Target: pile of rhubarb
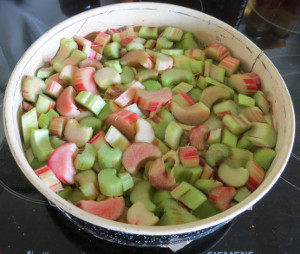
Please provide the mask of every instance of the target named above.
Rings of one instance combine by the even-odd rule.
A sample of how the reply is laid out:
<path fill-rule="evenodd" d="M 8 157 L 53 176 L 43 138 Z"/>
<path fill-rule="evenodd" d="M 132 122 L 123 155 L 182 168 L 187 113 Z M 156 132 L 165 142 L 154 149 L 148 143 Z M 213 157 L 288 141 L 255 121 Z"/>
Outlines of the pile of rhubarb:
<path fill-rule="evenodd" d="M 35 76 L 25 76 L 22 81 L 23 107 L 24 112 L 21 118 L 24 147 L 28 161 L 39 178 L 50 188 L 63 198 L 84 210 L 101 217 L 135 225 L 171 225 L 191 222 L 215 215 L 241 202 L 260 186 L 275 156 L 276 134 L 272 124 L 272 110 L 270 100 L 261 89 L 261 78 L 255 73 L 244 73 L 240 68 L 240 61 L 224 45 L 216 44 L 205 46 L 196 40 L 193 34 L 174 27 L 159 28 L 155 27 L 131 27 L 120 30 L 111 29 L 86 38 L 75 35 L 72 39 L 62 38 L 56 54 L 46 65 L 37 70 Z"/>

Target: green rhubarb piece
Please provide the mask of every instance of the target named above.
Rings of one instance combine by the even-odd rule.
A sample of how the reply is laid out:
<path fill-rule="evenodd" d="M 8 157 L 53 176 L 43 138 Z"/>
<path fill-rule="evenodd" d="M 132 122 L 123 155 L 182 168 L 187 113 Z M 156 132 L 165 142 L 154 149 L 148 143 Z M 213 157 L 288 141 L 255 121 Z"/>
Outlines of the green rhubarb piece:
<path fill-rule="evenodd" d="M 177 201 L 178 200 L 173 199 L 172 196 L 168 199 L 166 199 L 162 201 L 159 204 L 158 202 L 157 210 L 160 210 L 158 211 L 163 213 L 166 210 L 170 208 L 177 208 L 181 209 L 186 210 L 186 209 L 179 205 Z"/>
<path fill-rule="evenodd" d="M 37 101 L 39 93 L 46 88 L 46 86 L 45 82 L 41 79 L 37 77 L 27 76 L 26 75 L 24 79 L 23 79 L 21 88 L 22 90 L 22 94 L 25 100 L 27 101 L 34 102 L 34 103 Z"/>
<path fill-rule="evenodd" d="M 130 172 L 121 172 L 123 173 L 119 173 L 118 176 L 121 179 L 122 183 L 122 188 L 123 192 L 124 192 L 130 189 L 134 186 L 134 182 L 130 174 L 128 173 Z"/>
<path fill-rule="evenodd" d="M 85 147 L 82 153 L 81 154 L 77 154 L 74 164 L 75 168 L 79 170 L 86 170 L 91 169 L 94 164 L 96 156 L 97 151 L 95 147 L 91 144 L 90 143 L 86 143 Z"/>
<path fill-rule="evenodd" d="M 204 89 L 207 87 L 207 83 L 205 77 L 201 76 L 200 75 L 197 81 L 197 86 L 201 89 L 203 90 Z"/>
<path fill-rule="evenodd" d="M 182 208 L 183 209 L 173 208 L 168 208 L 170 209 L 166 209 L 163 215 L 160 219 L 158 225 L 176 225 L 192 222 L 199 220 L 194 215 L 190 213 L 186 210 Z"/>
<path fill-rule="evenodd" d="M 112 148 L 107 145 L 108 144 L 104 144 L 99 148 L 98 153 L 98 162 L 100 167 L 104 169 L 105 168 L 112 168 L 117 170 L 118 171 L 120 170 L 122 165 L 121 161 L 122 157 L 122 152 L 120 148 L 116 147 L 117 148 Z"/>
<path fill-rule="evenodd" d="M 166 199 L 164 200 L 159 203 L 155 211 L 156 214 L 160 217 L 162 216 L 167 209 L 175 209 L 181 212 L 181 211 L 185 212 L 183 211 L 187 212 L 187 209 L 179 205 L 178 202 L 171 197 L 172 198 Z"/>
<path fill-rule="evenodd" d="M 139 37 L 149 40 L 147 39 L 156 39 L 158 36 L 158 27 L 148 27 L 142 26 L 139 31 Z"/>
<path fill-rule="evenodd" d="M 78 69 L 78 67 L 74 65 L 70 64 L 66 65 L 65 65 L 60 72 L 59 78 L 63 80 L 62 81 L 61 83 L 65 86 L 72 85 L 73 87 L 74 83 L 74 75 L 75 73 Z"/>
<path fill-rule="evenodd" d="M 206 153 L 205 157 L 207 164 L 211 166 L 211 167 L 215 167 L 225 158 L 229 156 L 229 150 L 227 146 L 226 145 L 217 143 L 218 144 L 213 144 L 211 145 Z"/>
<path fill-rule="evenodd" d="M 100 191 L 103 195 L 111 197 L 116 196 L 121 196 L 123 193 L 123 189 L 122 180 L 115 174 L 117 173 L 116 169 L 102 169 L 99 173 L 98 175 L 98 179 Z"/>
<path fill-rule="evenodd" d="M 21 116 L 21 121 L 23 138 L 25 146 L 25 147 L 29 147 L 30 143 L 30 134 L 32 129 L 38 129 L 38 124 L 37 113 L 36 108 L 32 108 L 31 110 L 25 113 Z"/>
<path fill-rule="evenodd" d="M 225 163 L 229 166 L 234 168 L 245 167 L 246 163 L 250 160 L 253 160 L 253 153 L 245 149 L 236 148 L 232 148 L 230 154 L 230 156 L 225 159 L 224 162 Z"/>
<path fill-rule="evenodd" d="M 179 124 L 174 121 L 173 121 L 171 122 L 170 122 L 166 129 L 165 135 L 165 139 L 164 139 L 166 143 L 171 149 L 176 150 L 178 150 L 177 149 L 179 145 L 180 139 L 183 133 L 183 129 Z"/>
<path fill-rule="evenodd" d="M 44 113 L 41 114 L 38 121 L 39 128 L 47 128 L 48 130 L 50 123 L 52 117 L 56 117 L 60 115 L 56 112 L 56 111 L 51 108 L 46 114 Z"/>
<path fill-rule="evenodd" d="M 143 50 L 145 49 L 142 43 L 138 42 L 133 42 L 135 41 L 128 43 L 126 47 L 126 50 L 129 52 L 135 50 Z"/>
<path fill-rule="evenodd" d="M 260 147 L 272 148 L 275 147 L 277 139 L 276 133 L 271 125 L 265 123 L 253 122 L 252 124 L 252 128 L 249 130 L 247 138 L 250 140 L 253 145 Z"/>
<path fill-rule="evenodd" d="M 254 94 L 253 98 L 255 101 L 255 105 L 259 107 L 262 110 L 264 114 L 268 114 L 270 110 L 270 103 L 266 96 L 265 95 L 262 91 L 258 91 Z"/>
<path fill-rule="evenodd" d="M 65 186 L 63 190 L 58 192 L 57 194 L 61 197 L 66 200 L 70 200 L 69 199 L 71 195 L 73 190 L 71 186 Z"/>
<path fill-rule="evenodd" d="M 194 75 L 191 71 L 187 71 L 187 70 L 173 68 L 162 73 L 161 78 L 162 85 L 163 87 L 167 87 L 172 86 L 178 84 L 182 82 L 185 82 L 194 86 L 196 83 Z"/>
<path fill-rule="evenodd" d="M 92 167 L 93 170 L 98 173 L 101 171 L 101 167 L 100 167 L 98 162 L 96 159 Z"/>
<path fill-rule="evenodd" d="M 137 202 L 138 201 L 140 201 L 145 204 L 146 207 L 148 211 L 152 212 L 155 211 L 156 207 L 156 205 L 151 201 L 151 197 L 154 191 L 154 189 L 149 181 L 139 181 L 133 188 L 131 191 L 130 195 L 130 199 L 133 204 Z"/>
<path fill-rule="evenodd" d="M 218 116 L 222 117 L 227 114 L 233 115 L 237 115 L 238 113 L 238 109 L 237 105 L 234 101 L 230 100 L 226 100 L 226 101 L 221 102 L 214 105 L 213 108 L 214 113 Z"/>
<path fill-rule="evenodd" d="M 133 81 L 135 77 L 135 74 L 132 68 L 128 66 L 124 66 L 122 71 L 120 75 L 121 77 L 121 83 L 127 84 Z"/>
<path fill-rule="evenodd" d="M 54 149 L 52 147 L 50 143 L 49 136 L 49 130 L 47 129 L 33 129 L 31 130 L 30 139 L 30 146 L 35 157 L 36 158 L 40 161 L 46 161 L 49 157 L 51 153 L 52 153 Z"/>
<path fill-rule="evenodd" d="M 76 119 L 68 119 L 64 131 L 64 137 L 67 141 L 72 142 L 74 142 L 77 146 L 78 147 L 84 147 L 87 142 L 91 139 L 93 132 L 93 128 L 81 125 L 80 125 Z"/>
<path fill-rule="evenodd" d="M 152 197 L 152 202 L 156 205 L 157 205 L 161 202 L 168 199 L 172 199 L 172 197 L 170 193 L 170 191 L 166 190 L 158 190 L 156 191 L 155 191 Z"/>
<path fill-rule="evenodd" d="M 247 149 L 252 146 L 252 143 L 251 142 L 247 137 L 249 131 L 246 132 L 241 136 L 240 137 L 238 140 L 237 145 L 236 147 L 238 148 L 242 148 L 242 149 L 246 148 Z"/>
<path fill-rule="evenodd" d="M 225 88 L 226 89 L 230 92 L 230 94 L 234 95 L 234 90 L 226 85 L 223 84 L 209 77 L 205 77 L 206 82 L 209 84 Z"/>
<path fill-rule="evenodd" d="M 195 75 L 201 74 L 203 73 L 204 63 L 203 61 L 198 61 L 187 56 L 183 55 L 178 55 L 180 56 L 173 56 L 174 60 L 174 68 L 183 69 L 189 71 L 190 71 Z"/>
<path fill-rule="evenodd" d="M 162 48 L 161 51 L 161 53 L 172 56 L 178 56 L 183 54 L 183 49 L 170 49 Z"/>
<path fill-rule="evenodd" d="M 229 131 L 230 130 L 224 129 L 222 135 L 222 139 L 221 143 L 231 147 L 236 147 L 237 143 L 238 137 Z"/>
<path fill-rule="evenodd" d="M 112 42 L 110 43 L 104 48 L 103 55 L 108 59 L 115 59 L 120 58 L 120 54 L 119 52 L 121 48 L 121 47 L 120 43 L 116 42 Z"/>
<path fill-rule="evenodd" d="M 53 67 L 52 66 L 50 67 L 42 67 L 39 69 L 38 70 L 36 75 L 38 78 L 45 79 L 49 78 L 49 77 L 55 73 L 55 71 Z"/>
<path fill-rule="evenodd" d="M 36 107 L 37 113 L 41 114 L 42 113 L 47 113 L 49 109 L 50 109 L 55 106 L 55 101 L 49 97 L 43 94 L 39 94 L 38 99 L 36 105 Z"/>
<path fill-rule="evenodd" d="M 193 89 L 193 86 L 184 82 L 182 82 L 176 86 L 172 89 L 172 93 L 173 95 L 183 93 L 187 93 Z"/>
<path fill-rule="evenodd" d="M 80 122 L 80 124 L 84 126 L 91 127 L 93 128 L 93 135 L 94 135 L 100 131 L 101 130 L 102 122 L 99 118 L 93 117 L 87 117 L 83 119 Z"/>
<path fill-rule="evenodd" d="M 98 187 L 97 175 L 96 174 L 93 170 L 89 169 L 91 170 L 87 170 L 79 172 L 75 175 L 75 183 L 86 198 L 86 199 L 91 200 L 95 200 L 99 194 Z"/>
<path fill-rule="evenodd" d="M 200 48 L 198 44 L 195 40 L 193 34 L 190 32 L 185 33 L 182 37 L 181 44 L 181 48 L 186 49 L 184 50 L 192 49 L 196 49 Z"/>
<path fill-rule="evenodd" d="M 79 201 L 83 200 L 86 200 L 87 199 L 84 194 L 83 194 L 79 188 L 75 188 L 70 195 L 68 200 L 74 204 L 75 206 Z"/>
<path fill-rule="evenodd" d="M 221 137 L 222 129 L 220 128 L 216 128 L 218 129 L 212 130 L 210 131 L 208 136 L 207 139 L 206 143 L 207 145 L 211 145 L 216 143 L 220 143 L 221 141 Z"/>
<path fill-rule="evenodd" d="M 97 116 L 97 118 L 98 118 L 102 121 L 104 121 L 108 115 L 112 113 L 112 111 L 109 105 L 108 101 L 107 100 L 104 106 L 100 112 Z"/>
<path fill-rule="evenodd" d="M 48 129 L 50 122 L 50 117 L 48 117 L 45 113 L 41 113 L 43 114 L 40 114 L 38 121 L 38 125 L 40 129 Z"/>
<path fill-rule="evenodd" d="M 233 198 L 235 201 L 240 202 L 244 200 L 246 198 L 251 194 L 251 191 L 248 190 L 247 187 L 242 187 L 238 189 L 237 188 L 236 194 Z"/>
<path fill-rule="evenodd" d="M 199 88 L 193 88 L 192 90 L 188 92 L 188 95 L 196 102 L 198 102 L 202 92 L 203 91 Z"/>
<path fill-rule="evenodd" d="M 33 168 L 31 169 L 36 169 L 41 167 L 45 165 L 46 165 L 46 161 L 42 161 L 44 162 L 37 160 L 39 159 L 35 158 L 31 161 L 30 166 Z"/>
<path fill-rule="evenodd" d="M 194 60 L 196 61 L 192 61 L 191 66 L 191 71 L 192 71 L 194 75 L 203 74 L 204 66 L 204 62 L 202 61 L 198 61 Z"/>
<path fill-rule="evenodd" d="M 87 58 L 86 54 L 82 51 L 76 49 L 74 50 L 73 50 L 70 56 L 63 61 L 62 62 L 58 61 L 53 61 L 53 68 L 54 68 L 56 72 L 61 72 L 64 67 L 68 65 L 78 66 L 81 61 Z"/>
<path fill-rule="evenodd" d="M 179 42 L 181 39 L 183 35 L 183 31 L 181 29 L 173 27 L 169 27 L 165 28 L 165 29 L 161 35 L 161 37 L 166 38 L 171 41 L 174 42 Z"/>
<path fill-rule="evenodd" d="M 210 69 L 209 77 L 210 77 L 215 80 L 217 80 L 219 82 L 224 83 L 225 79 L 225 69 L 223 69 L 223 68 L 213 64 L 211 64 Z"/>
<path fill-rule="evenodd" d="M 45 114 L 49 117 L 50 117 L 50 119 L 53 117 L 58 117 L 59 115 L 59 113 L 52 108 Z"/>
<path fill-rule="evenodd" d="M 112 147 L 117 148 L 117 147 L 120 148 L 120 149 L 123 153 L 124 151 L 130 144 L 130 143 L 126 137 L 117 129 L 113 126 L 110 126 L 110 127 L 107 132 L 105 136 L 105 139 Z"/>
<path fill-rule="evenodd" d="M 236 116 L 234 116 L 226 114 L 222 119 L 223 124 L 234 134 L 237 135 L 243 134 L 242 133 L 251 128 L 251 124 L 246 117 L 242 115 Z"/>
<path fill-rule="evenodd" d="M 158 81 L 154 80 L 147 80 L 143 82 L 142 83 L 142 84 L 145 88 L 146 90 L 151 91 L 155 90 L 159 90 L 161 89 L 161 85 Z"/>
<path fill-rule="evenodd" d="M 154 48 L 156 44 L 156 40 L 150 39 L 151 40 L 147 40 L 144 45 L 144 48 L 147 49 L 153 49 Z"/>
<path fill-rule="evenodd" d="M 109 67 L 113 68 L 119 73 L 123 72 L 122 71 L 122 68 L 120 64 L 119 60 L 108 60 L 110 61 L 106 61 L 104 64 L 105 67 Z"/>
<path fill-rule="evenodd" d="M 205 54 L 203 50 L 199 49 L 189 49 L 184 51 L 184 55 L 188 56 L 194 59 L 203 61 L 204 59 L 205 61 Z"/>
<path fill-rule="evenodd" d="M 242 94 L 238 94 L 238 99 L 237 97 L 238 103 L 239 105 L 243 106 L 254 107 L 255 105 L 255 100 L 252 98 L 248 96 Z"/>
<path fill-rule="evenodd" d="M 64 144 L 65 143 L 67 142 L 63 140 L 56 136 L 50 136 L 50 142 L 51 146 L 55 149 Z"/>
<path fill-rule="evenodd" d="M 214 113 L 211 113 L 209 117 L 203 124 L 205 126 L 210 130 L 214 130 L 220 128 L 222 128 L 223 127 L 222 120 L 218 118 L 217 117 Z"/>
<path fill-rule="evenodd" d="M 204 73 L 202 74 L 206 77 L 209 77 L 210 76 L 210 72 L 212 64 L 212 60 L 210 59 L 206 59 L 204 63 L 205 63 L 204 69 Z M 212 80 L 214 80 L 213 78 Z"/>
<path fill-rule="evenodd" d="M 147 119 L 150 123 L 154 130 L 155 136 L 161 140 L 164 140 L 167 126 L 168 126 L 170 122 L 174 121 L 174 118 L 172 114 L 168 111 L 164 109 L 163 109 L 157 113 L 154 117 Z"/>
<path fill-rule="evenodd" d="M 213 60 L 211 59 L 205 59 L 204 64 L 204 71 L 203 75 L 206 77 L 209 77 L 210 73 L 211 65 L 213 64 Z M 218 82 L 216 80 L 212 79 L 210 80 Z"/>
<path fill-rule="evenodd" d="M 93 94 L 90 92 L 86 91 L 82 91 L 75 97 L 75 101 L 77 102 L 81 105 L 88 109 L 96 115 L 98 115 L 106 104 L 104 100 L 102 99 L 100 95 Z"/>
<path fill-rule="evenodd" d="M 267 148 L 259 148 L 254 151 L 254 160 L 259 166 L 265 170 L 268 170 L 272 162 L 276 155 L 277 154 L 275 150 Z"/>
<path fill-rule="evenodd" d="M 163 155 L 165 154 L 170 150 L 166 144 L 159 139 L 157 138 L 156 137 L 153 143 L 153 144 L 157 145 L 160 149 Z"/>
<path fill-rule="evenodd" d="M 109 67 L 103 67 L 105 68 L 98 69 L 94 75 L 94 79 L 97 85 L 103 90 L 105 90 L 111 86 L 112 86 L 121 82 L 121 77 L 119 73 L 113 68 Z"/>
<path fill-rule="evenodd" d="M 249 178 L 249 170 L 246 168 L 241 167 L 237 168 L 233 168 L 226 164 L 227 163 L 223 163 L 219 166 L 218 171 L 218 175 L 219 177 L 226 185 L 234 187 L 240 187 L 246 184 Z"/>
<path fill-rule="evenodd" d="M 263 116 L 266 121 L 269 125 L 273 125 L 273 119 L 271 113 L 269 113 Z"/>
<path fill-rule="evenodd" d="M 204 219 L 215 215 L 221 212 L 215 208 L 214 207 L 210 202 L 211 201 L 207 200 L 205 202 L 200 205 L 197 209 L 193 210 L 193 215 L 200 219 Z"/>
<path fill-rule="evenodd" d="M 60 41 L 60 47 L 54 58 L 52 58 L 52 62 L 58 61 L 62 61 L 64 60 L 71 55 L 72 51 L 78 48 L 77 43 L 72 39 L 62 38 Z"/>
<path fill-rule="evenodd" d="M 173 44 L 173 42 L 168 40 L 168 39 L 164 37 L 161 37 L 157 39 L 156 44 L 156 51 L 158 51 L 158 52 L 162 49 L 168 49 L 172 48 Z"/>
<path fill-rule="evenodd" d="M 201 190 L 201 191 L 206 192 L 206 193 L 211 191 L 215 188 L 222 186 L 223 186 L 223 183 L 213 179 L 198 179 L 194 184 L 194 186 Z"/>
<path fill-rule="evenodd" d="M 147 80 L 157 80 L 158 78 L 158 71 L 157 71 L 153 69 L 145 69 L 147 70 L 142 70 L 137 73 L 136 78 L 139 82 L 143 82 Z"/>
<path fill-rule="evenodd" d="M 186 168 L 188 167 L 182 167 L 184 166 L 180 164 L 180 165 L 175 166 L 172 172 L 175 178 L 176 182 L 180 182 L 183 181 L 193 184 L 197 181 L 196 180 L 200 178 L 202 173 L 203 169 L 201 166 L 197 167 L 192 167 Z"/>
<path fill-rule="evenodd" d="M 174 188 L 172 189 L 171 193 L 172 197 L 180 201 L 186 205 L 188 207 L 193 210 L 195 209 L 208 199 L 207 198 L 205 194 L 204 194 L 199 190 L 190 184 L 186 182 L 182 182 Z"/>

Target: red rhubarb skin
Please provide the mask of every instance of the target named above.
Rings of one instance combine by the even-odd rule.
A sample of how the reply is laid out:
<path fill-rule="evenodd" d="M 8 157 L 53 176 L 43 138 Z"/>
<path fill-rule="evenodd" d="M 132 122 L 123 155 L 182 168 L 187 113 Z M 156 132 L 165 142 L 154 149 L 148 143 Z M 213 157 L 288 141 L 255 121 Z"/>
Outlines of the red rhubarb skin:
<path fill-rule="evenodd" d="M 197 149 L 193 146 L 188 146 L 186 147 L 180 147 L 179 150 L 179 154 L 180 160 L 184 167 L 197 167 L 199 164 L 199 157 Z"/>
<path fill-rule="evenodd" d="M 67 184 L 74 184 L 74 179 L 76 172 L 73 163 L 78 151 L 76 144 L 72 142 L 69 142 L 62 145 L 54 150 L 49 157 L 47 165 L 48 165 L 56 176 L 62 183 Z"/>
<path fill-rule="evenodd" d="M 260 185 L 263 180 L 265 172 L 264 171 L 256 162 L 252 161 L 253 165 L 252 164 L 252 169 L 248 172 L 250 173 L 249 178 L 246 184 L 246 187 L 252 192 L 256 190 Z"/>
<path fill-rule="evenodd" d="M 75 71 L 74 76 L 74 86 L 75 88 L 78 92 L 83 91 L 88 91 L 92 93 L 93 94 L 99 94 L 98 90 L 97 89 L 96 82 L 95 84 L 94 79 L 95 69 L 92 67 L 84 67 L 86 68 L 81 68 Z"/>
<path fill-rule="evenodd" d="M 112 197 L 114 198 L 109 198 L 102 201 L 87 200 L 83 200 L 78 203 L 77 206 L 83 210 L 90 213 L 103 218 L 111 220 L 117 220 L 122 214 L 125 208 L 125 202 L 123 197 Z"/>
<path fill-rule="evenodd" d="M 153 91 L 149 91 L 142 89 L 138 89 L 135 94 L 134 101 L 141 109 L 149 111 L 155 111 L 160 108 L 161 108 L 167 104 L 168 102 L 172 100 L 172 92 L 170 88 L 164 88 L 162 89 Z"/>
<path fill-rule="evenodd" d="M 57 100 L 56 107 L 57 110 L 60 114 L 69 118 L 73 118 L 79 115 L 81 113 L 80 112 L 75 104 L 75 99 L 76 93 L 75 89 L 71 86 L 66 87 L 60 95 Z"/>
<path fill-rule="evenodd" d="M 137 173 L 141 166 L 145 165 L 147 161 L 156 159 L 157 158 L 162 156 L 162 152 L 161 151 L 156 145 L 148 143 L 140 142 L 131 144 L 125 151 L 124 151 L 122 159 L 122 163 L 125 168 L 128 172 L 132 174 L 136 174 Z"/>
<path fill-rule="evenodd" d="M 189 141 L 190 139 L 190 144 L 196 148 L 198 150 L 203 150 L 205 149 L 206 141 L 206 136 L 208 132 L 208 128 L 206 126 L 201 125 L 194 127 L 190 132 Z"/>
<path fill-rule="evenodd" d="M 168 174 L 165 168 L 164 162 L 162 158 L 159 158 L 157 159 L 151 163 L 149 170 L 149 180 L 152 185 L 157 189 L 161 189 L 161 190 L 165 189 L 169 189 L 176 183 L 175 178 Z"/>
<path fill-rule="evenodd" d="M 136 123 L 139 118 L 139 116 L 135 113 L 131 111 L 125 109 L 121 109 L 114 112 L 107 116 L 106 120 L 106 124 L 110 126 L 111 124 L 115 127 L 125 135 L 128 139 L 133 140 L 135 136 L 136 132 Z"/>
<path fill-rule="evenodd" d="M 226 186 L 222 186 L 214 189 L 208 194 L 210 202 L 212 203 L 215 208 L 221 211 L 223 211 L 229 208 L 230 207 L 230 203 L 234 196 L 235 196 L 236 192 L 235 188 Z"/>

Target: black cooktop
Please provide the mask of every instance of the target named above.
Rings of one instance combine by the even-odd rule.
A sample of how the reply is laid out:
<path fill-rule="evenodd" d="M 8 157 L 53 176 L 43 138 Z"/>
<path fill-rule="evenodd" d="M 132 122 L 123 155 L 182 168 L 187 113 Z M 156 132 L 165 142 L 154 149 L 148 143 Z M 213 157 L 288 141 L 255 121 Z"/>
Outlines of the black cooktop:
<path fill-rule="evenodd" d="M 300 103 L 298 99 L 300 95 L 299 83 L 300 77 L 300 31 L 296 29 L 287 39 L 278 39 L 269 35 L 258 38 L 249 37 L 263 49 L 281 73 L 287 85 L 294 103 L 297 124 L 296 129 L 296 135 L 293 153 L 283 174 L 276 184 L 268 194 L 250 210 L 246 211 L 231 222 L 218 229 L 214 233 L 195 241 L 178 251 L 178 253 L 236 254 L 279 253 L 285 253 L 289 254 L 300 253 L 300 140 L 299 135 Z M 63 216 L 54 208 L 48 202 L 28 181 L 23 175 L 16 164 L 10 152 L 4 135 L 2 122 L 0 128 L 0 254 L 13 253 L 39 254 L 63 253 L 173 253 L 169 248 L 133 248 L 110 243 L 99 239 L 79 228 Z M 76 5 L 82 9 L 90 9 L 100 2 L 93 0 L 88 4 L 82 7 L 79 3 L 88 1 L 79 1 L 55 0 L 51 1 L 29 0 L 0 0 L 0 105 L 2 106 L 3 96 L 8 78 L 18 60 L 27 48 L 43 33 L 79 10 L 73 10 Z M 194 8 L 204 7 L 196 1 L 181 1 L 187 6 Z M 121 1 L 100 0 L 101 5 L 116 3 Z M 238 29 L 245 34 L 245 17 Z"/>

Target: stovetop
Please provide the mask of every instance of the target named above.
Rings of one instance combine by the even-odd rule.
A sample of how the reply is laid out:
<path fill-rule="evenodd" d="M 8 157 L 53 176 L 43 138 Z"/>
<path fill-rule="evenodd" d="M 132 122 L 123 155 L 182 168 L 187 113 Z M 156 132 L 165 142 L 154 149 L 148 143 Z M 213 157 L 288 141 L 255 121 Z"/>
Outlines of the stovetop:
<path fill-rule="evenodd" d="M 300 252 L 300 173 L 300 139 L 299 135 L 300 103 L 298 99 L 300 95 L 299 83 L 300 77 L 300 37 L 298 32 L 292 34 L 285 40 L 279 40 L 269 35 L 262 38 L 250 38 L 261 47 L 270 58 L 283 76 L 293 99 L 296 117 L 296 137 L 292 155 L 284 172 L 270 192 L 250 210 L 245 212 L 213 234 L 191 243 L 177 253 L 237 254 L 278 253 L 294 254 Z M 171 249 L 163 248 L 133 248 L 110 243 L 99 239 L 80 229 L 60 214 L 28 181 L 20 171 L 9 150 L 3 131 L 3 125 L 1 122 L 0 130 L 0 254 L 13 253 L 40 254 L 65 253 L 172 253 Z M 48 1 L 30 0 L 0 0 L 0 104 L 2 108 L 3 96 L 8 78 L 18 60 L 27 48 L 41 35 L 50 28 L 68 17 L 60 9 L 59 0 Z M 116 1 L 102 0 L 101 5 L 120 2 Z M 242 33 L 246 33 L 243 21 L 239 29 Z"/>

